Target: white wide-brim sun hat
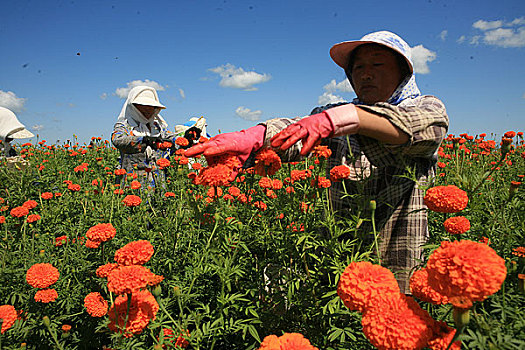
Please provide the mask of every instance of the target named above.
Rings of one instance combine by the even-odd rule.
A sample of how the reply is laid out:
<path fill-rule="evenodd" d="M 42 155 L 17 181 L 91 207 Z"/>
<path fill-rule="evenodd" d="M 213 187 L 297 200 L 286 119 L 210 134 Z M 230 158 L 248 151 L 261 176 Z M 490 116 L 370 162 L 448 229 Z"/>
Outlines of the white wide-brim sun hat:
<path fill-rule="evenodd" d="M 153 92 L 149 90 L 144 90 L 135 97 L 132 102 L 133 104 L 137 104 L 142 105 L 151 106 L 163 109 L 167 108 L 159 102 Z"/>
<path fill-rule="evenodd" d="M 330 50 L 330 55 L 334 62 L 345 70 L 348 68 L 349 59 L 353 51 L 360 46 L 364 44 L 377 44 L 385 46 L 400 54 L 405 59 L 412 75 L 413 71 L 413 66 L 411 58 L 411 48 L 405 41 L 396 34 L 386 31 L 380 31 L 368 34 L 364 36 L 359 40 L 341 42 L 332 46 Z"/>
<path fill-rule="evenodd" d="M 22 129 L 12 132 L 8 134 L 8 137 L 14 139 L 23 139 L 30 138 L 34 137 L 34 134 L 25 128 L 22 128 Z"/>

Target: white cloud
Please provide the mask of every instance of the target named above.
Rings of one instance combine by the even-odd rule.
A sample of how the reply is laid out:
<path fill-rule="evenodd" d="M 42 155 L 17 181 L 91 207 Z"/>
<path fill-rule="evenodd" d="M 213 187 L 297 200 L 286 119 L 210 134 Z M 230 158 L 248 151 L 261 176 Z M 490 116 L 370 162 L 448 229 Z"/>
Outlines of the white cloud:
<path fill-rule="evenodd" d="M 483 31 L 497 28 L 501 27 L 503 25 L 503 21 L 499 20 L 493 21 L 489 21 L 479 20 L 473 23 L 473 27 L 477 29 L 483 30 Z"/>
<path fill-rule="evenodd" d="M 470 43 L 476 45 L 482 42 L 486 44 L 505 48 L 516 47 L 525 47 L 525 17 L 520 17 L 508 22 L 500 20 L 490 21 L 479 20 L 473 23 L 473 27 L 482 31 L 482 35 L 475 35 L 470 41 Z"/>
<path fill-rule="evenodd" d="M 457 43 L 461 43 L 459 44 L 463 43 L 466 39 L 466 36 L 465 35 L 461 35 L 457 40 Z"/>
<path fill-rule="evenodd" d="M 115 90 L 115 94 L 119 97 L 125 99 L 128 95 L 130 90 L 135 87 L 138 86 L 147 86 L 152 87 L 158 91 L 163 91 L 165 90 L 167 86 L 166 87 L 161 85 L 157 82 L 146 79 L 147 80 L 141 81 L 143 80 L 135 80 L 127 83 L 127 86 L 118 88 Z"/>
<path fill-rule="evenodd" d="M 105 100 L 107 97 L 108 96 L 107 93 L 103 93 L 100 95 L 100 99 Z"/>
<path fill-rule="evenodd" d="M 38 124 L 34 125 L 30 128 L 35 131 L 39 131 L 45 128 L 43 127 L 45 126 Z"/>
<path fill-rule="evenodd" d="M 185 93 L 183 89 L 179 88 L 179 93 L 182 99 L 185 99 L 186 98 Z"/>
<path fill-rule="evenodd" d="M 430 70 L 427 63 L 434 61 L 436 58 L 436 53 L 426 48 L 422 45 L 418 45 L 411 48 L 411 53 L 412 59 L 414 66 L 414 72 L 421 74 L 429 74 Z"/>
<path fill-rule="evenodd" d="M 338 83 L 337 83 L 335 79 L 332 79 L 329 83 L 324 86 L 323 89 L 327 92 L 338 92 L 336 91 L 345 92 L 350 92 L 350 93 L 354 91 L 348 79 L 344 79 L 344 80 Z"/>
<path fill-rule="evenodd" d="M 445 41 L 446 38 L 448 33 L 448 30 L 443 30 L 439 35 L 440 39 L 443 41 Z"/>
<path fill-rule="evenodd" d="M 241 118 L 246 120 L 255 121 L 259 120 L 260 116 L 262 115 L 262 111 L 260 110 L 251 111 L 250 109 L 243 107 L 245 106 L 241 106 L 236 109 L 235 113 Z"/>
<path fill-rule="evenodd" d="M 229 63 L 218 67 L 208 69 L 212 72 L 218 74 L 221 78 L 219 85 L 223 87 L 227 87 L 231 88 L 240 89 L 246 91 L 254 91 L 258 88 L 253 85 L 266 82 L 271 79 L 271 76 L 267 74 L 260 74 L 254 71 L 245 71 L 242 67 L 237 68 L 233 65 Z"/>
<path fill-rule="evenodd" d="M 318 103 L 319 105 L 323 105 L 340 102 L 346 102 L 346 100 L 342 97 L 334 94 L 330 92 L 324 92 L 318 99 Z"/>
<path fill-rule="evenodd" d="M 513 47 L 525 47 L 525 26 L 519 28 L 516 30 L 509 28 L 500 28 L 486 32 L 483 38 L 483 40 L 486 44 L 498 46 L 506 48 Z"/>
<path fill-rule="evenodd" d="M 16 96 L 16 94 L 10 91 L 4 92 L 6 91 L 0 90 L 0 106 L 4 107 L 16 113 L 21 112 L 27 99 L 25 98 L 21 98 Z"/>

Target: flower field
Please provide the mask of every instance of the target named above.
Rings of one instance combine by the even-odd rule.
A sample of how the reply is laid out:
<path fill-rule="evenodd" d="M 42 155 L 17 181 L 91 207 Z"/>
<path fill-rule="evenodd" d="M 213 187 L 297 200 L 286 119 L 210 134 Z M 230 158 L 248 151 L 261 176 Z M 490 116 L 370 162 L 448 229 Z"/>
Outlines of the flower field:
<path fill-rule="evenodd" d="M 329 186 L 348 177 L 346 168 L 324 169 L 329 150 L 320 145 L 308 160 L 283 165 L 273 151 L 265 150 L 256 156 L 254 167 L 243 171 L 230 183 L 237 160 L 231 157 L 191 161 L 180 152 L 157 163 L 157 185 L 153 188 L 137 175 L 116 170 L 118 153 L 107 141 L 94 137 L 89 145 L 72 142 L 50 145 L 45 141 L 17 146 L 21 158 L 16 162 L 0 161 L 0 349 L 305 349 L 525 349 L 525 194 L 521 185 L 525 171 L 525 150 L 523 133 L 507 132 L 502 138 L 483 135 L 449 135 L 439 150 L 438 175 L 432 184 L 418 184 L 425 187 L 431 239 L 425 247 L 427 258 L 411 279 L 412 297 L 401 294 L 393 273 L 381 265 L 377 253 L 377 233 L 359 230 L 363 223 L 373 220 L 376 198 L 359 198 L 360 208 L 348 214 L 342 222 L 334 219 L 328 199 Z"/>

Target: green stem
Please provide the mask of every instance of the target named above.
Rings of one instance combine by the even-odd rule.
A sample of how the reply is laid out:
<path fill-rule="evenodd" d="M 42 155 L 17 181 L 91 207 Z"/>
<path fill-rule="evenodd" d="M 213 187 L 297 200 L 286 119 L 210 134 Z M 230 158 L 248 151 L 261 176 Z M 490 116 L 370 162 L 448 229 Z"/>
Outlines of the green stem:
<path fill-rule="evenodd" d="M 58 349 L 63 350 L 63 348 L 59 342 L 58 343 L 58 339 L 54 331 L 51 330 L 50 326 L 48 327 L 46 327 L 50 333 Z"/>
<path fill-rule="evenodd" d="M 469 196 L 470 196 L 476 192 L 479 188 L 485 181 L 487 178 L 491 176 L 499 165 L 501 165 L 505 158 L 504 154 L 500 159 L 497 164 L 495 164 L 491 170 L 480 182 L 474 189 L 475 190 L 470 191 Z"/>

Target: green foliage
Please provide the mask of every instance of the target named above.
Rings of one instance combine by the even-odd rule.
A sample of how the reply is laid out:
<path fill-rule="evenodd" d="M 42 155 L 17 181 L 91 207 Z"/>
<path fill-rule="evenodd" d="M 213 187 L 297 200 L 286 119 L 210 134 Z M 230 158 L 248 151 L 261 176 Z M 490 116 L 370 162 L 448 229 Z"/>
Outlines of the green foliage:
<path fill-rule="evenodd" d="M 113 175 L 117 152 L 96 139 L 92 148 L 36 145 L 24 149 L 31 166 L 19 171 L 0 164 L 0 195 L 6 222 L 0 225 L 0 305 L 8 304 L 23 312 L 13 327 L 0 336 L 1 349 L 19 349 L 22 342 L 30 349 L 87 349 L 108 347 L 122 349 L 146 349 L 168 342 L 162 335 L 163 328 L 171 328 L 177 336 L 189 330 L 188 340 L 192 349 L 257 349 L 265 335 L 300 332 L 320 349 L 373 349 L 361 331 L 361 315 L 344 307 L 336 292 L 339 277 L 350 261 L 376 260 L 373 240 L 357 234 L 357 227 L 370 220 L 365 209 L 357 211 L 341 220 L 330 214 L 327 189 L 312 188 L 309 178 L 293 183 L 294 193 L 287 193 L 284 189 L 274 190 L 278 197 L 270 199 L 258 184 L 259 176 L 245 174 L 245 181 L 233 183 L 252 201 L 244 205 L 240 200 L 227 200 L 224 196 L 210 198 L 205 187 L 192 185 L 187 176 L 191 168 L 175 164 L 158 177 L 159 183 L 155 189 L 142 188 L 133 190 L 129 186 L 132 178 Z M 438 177 L 436 184 L 454 184 L 472 190 L 482 183 L 475 193 L 471 193 L 469 205 L 462 214 L 470 220 L 472 229 L 461 238 L 476 241 L 487 236 L 491 245 L 507 262 L 509 274 L 501 291 L 473 308 L 471 322 L 460 338 L 468 348 L 491 349 L 519 349 L 525 345 L 523 308 L 525 300 L 517 289 L 518 273 L 525 273 L 525 263 L 512 254 L 513 249 L 523 244 L 525 229 L 524 195 L 521 189 L 510 199 L 508 192 L 509 182 L 524 172 L 523 159 L 516 153 L 508 155 L 514 166 L 502 165 L 500 171 L 491 175 L 494 181 L 482 182 L 495 156 L 474 159 L 457 155 L 449 160 L 444 177 Z M 155 318 L 142 333 L 129 338 L 110 331 L 108 317 L 92 318 L 83 306 L 85 296 L 91 292 L 100 292 L 111 305 L 116 296 L 108 292 L 105 279 L 97 277 L 95 271 L 99 266 L 113 261 L 115 251 L 130 242 L 142 239 L 150 240 L 156 251 L 146 266 L 156 274 L 164 276 L 157 299 L 160 308 Z M 34 302 L 35 290 L 25 280 L 26 272 L 34 263 L 52 263 L 60 272 L 60 279 L 53 286 L 59 293 L 57 301 L 47 304 Z M 85 232 L 95 224 L 111 222 L 117 231 L 116 237 L 95 250 L 85 247 Z M 426 245 L 429 254 L 445 239 L 454 239 L 443 230 L 444 215 L 429 213 L 430 242 Z M 39 203 L 31 212 L 41 215 L 42 219 L 29 225 L 24 218 L 12 218 L 8 211 L 30 199 Z M 453 325 L 449 306 L 425 305 L 433 317 Z M 309 161 L 286 166 L 274 177 L 284 181 L 292 169 L 306 169 L 313 163 Z M 142 197 L 142 204 L 133 208 L 125 207 L 121 201 L 127 193 Z M 59 192 L 63 195 L 47 200 L 40 198 L 43 192 Z M 82 187 L 77 193 L 67 189 L 66 179 Z M 312 176 L 325 175 L 321 164 L 312 168 Z M 88 163 L 87 172 L 75 172 L 74 168 L 82 163 Z M 264 201 L 267 207 L 264 211 L 249 203 Z M 48 329 L 41 320 L 45 315 L 52 321 Z M 73 326 L 67 334 L 60 328 L 65 324 Z M 67 238 L 60 246 L 55 239 L 62 236 Z M 358 198 L 365 206 L 370 199 Z M 174 197 L 165 197 L 166 192 L 174 192 Z M 309 207 L 302 211 L 302 202 Z"/>

